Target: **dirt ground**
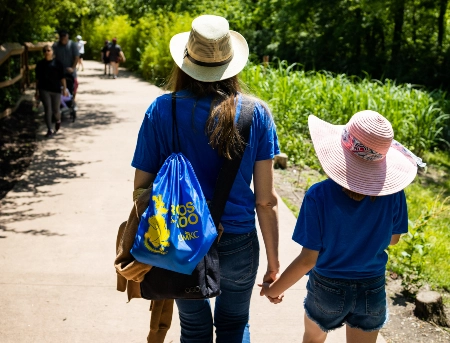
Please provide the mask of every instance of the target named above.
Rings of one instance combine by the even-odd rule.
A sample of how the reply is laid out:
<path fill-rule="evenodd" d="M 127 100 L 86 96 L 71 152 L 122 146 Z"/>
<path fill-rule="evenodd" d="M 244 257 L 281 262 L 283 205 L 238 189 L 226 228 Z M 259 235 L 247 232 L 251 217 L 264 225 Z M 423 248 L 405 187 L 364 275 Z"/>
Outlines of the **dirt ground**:
<path fill-rule="evenodd" d="M 388 277 L 387 290 L 390 318 L 389 323 L 380 331 L 388 343 L 423 343 L 450 342 L 450 332 L 449 328 L 443 328 L 431 323 L 416 318 L 413 313 L 415 307 L 413 299 L 405 297 L 402 292 L 401 280 Z M 447 318 L 450 318 L 450 308 L 446 309 Z M 443 296 L 449 296 L 447 293 Z"/>
<path fill-rule="evenodd" d="M 387 278 L 387 290 L 390 319 L 388 323 L 380 332 L 388 343 L 423 343 L 450 342 L 450 329 L 439 327 L 434 324 L 416 318 L 413 313 L 415 307 L 414 300 L 406 297 L 402 294 L 401 280 L 394 275 L 395 280 L 390 277 Z M 290 167 L 284 170 L 278 169 L 275 170 L 274 180 L 276 189 L 279 195 L 295 215 L 297 215 L 305 192 L 311 185 L 325 178 L 315 170 Z M 450 308 L 447 308 L 447 318 L 450 318 Z M 444 294 L 445 297 L 450 297 L 450 294 Z"/>
<path fill-rule="evenodd" d="M 0 120 L 0 199 L 2 199 L 12 188 L 29 166 L 33 153 L 36 148 L 36 133 L 40 124 L 39 116 L 32 109 L 32 103 L 23 101 L 20 106 L 19 109 L 9 116 Z"/>

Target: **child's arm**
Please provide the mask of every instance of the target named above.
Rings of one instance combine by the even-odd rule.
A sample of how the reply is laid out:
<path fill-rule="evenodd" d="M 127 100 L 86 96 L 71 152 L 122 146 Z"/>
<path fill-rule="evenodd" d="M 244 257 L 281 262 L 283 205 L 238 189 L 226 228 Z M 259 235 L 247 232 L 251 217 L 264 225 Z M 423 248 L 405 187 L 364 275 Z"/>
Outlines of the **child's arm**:
<path fill-rule="evenodd" d="M 391 238 L 390 245 L 395 245 L 399 242 L 401 234 L 393 234 Z"/>
<path fill-rule="evenodd" d="M 264 295 L 268 296 L 272 298 L 276 298 L 286 290 L 292 286 L 297 282 L 309 271 L 315 266 L 319 253 L 319 251 L 312 250 L 307 248 L 303 247 L 300 254 L 287 268 L 281 275 L 279 279 L 270 284 L 268 283 L 264 283 L 261 285 L 264 293 Z"/>

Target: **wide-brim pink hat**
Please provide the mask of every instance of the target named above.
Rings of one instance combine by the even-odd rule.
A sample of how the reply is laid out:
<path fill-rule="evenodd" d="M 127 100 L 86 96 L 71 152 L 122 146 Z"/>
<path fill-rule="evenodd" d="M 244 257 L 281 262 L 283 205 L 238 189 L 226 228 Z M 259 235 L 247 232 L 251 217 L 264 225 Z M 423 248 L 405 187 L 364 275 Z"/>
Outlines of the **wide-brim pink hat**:
<path fill-rule="evenodd" d="M 413 181 L 417 173 L 417 166 L 425 166 L 420 159 L 398 142 L 393 139 L 394 133 L 390 122 L 377 112 L 367 110 L 356 113 L 346 125 L 334 125 L 320 119 L 313 115 L 309 116 L 308 123 L 312 141 L 317 155 L 324 171 L 330 178 L 343 187 L 357 193 L 372 196 L 379 196 L 393 194 L 403 189 Z"/>

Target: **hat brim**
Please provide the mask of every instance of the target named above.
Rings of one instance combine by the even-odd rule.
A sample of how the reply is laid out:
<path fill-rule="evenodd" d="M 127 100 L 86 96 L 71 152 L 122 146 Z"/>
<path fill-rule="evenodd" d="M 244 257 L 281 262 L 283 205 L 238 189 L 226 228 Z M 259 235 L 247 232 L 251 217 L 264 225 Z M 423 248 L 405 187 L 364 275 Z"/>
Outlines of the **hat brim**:
<path fill-rule="evenodd" d="M 208 82 L 214 82 L 230 78 L 238 74 L 245 66 L 248 60 L 249 54 L 249 50 L 248 45 L 244 37 L 237 32 L 230 30 L 231 43 L 234 51 L 231 61 L 221 66 L 211 67 L 200 66 L 193 63 L 187 58 L 184 58 L 184 53 L 190 32 L 184 32 L 173 36 L 170 42 L 170 52 L 173 59 L 180 69 L 193 78 L 199 81 Z"/>
<path fill-rule="evenodd" d="M 320 119 L 311 114 L 308 119 L 308 123 L 312 141 L 317 155 L 324 171 L 330 178 L 343 187 L 357 193 L 372 196 L 380 196 L 392 194 L 400 191 L 410 184 L 414 179 L 417 173 L 417 165 L 413 164 L 403 153 L 391 147 L 384 158 L 378 161 L 367 161 L 356 155 L 347 149 L 342 144 L 341 137 L 344 126 L 331 124 Z"/>

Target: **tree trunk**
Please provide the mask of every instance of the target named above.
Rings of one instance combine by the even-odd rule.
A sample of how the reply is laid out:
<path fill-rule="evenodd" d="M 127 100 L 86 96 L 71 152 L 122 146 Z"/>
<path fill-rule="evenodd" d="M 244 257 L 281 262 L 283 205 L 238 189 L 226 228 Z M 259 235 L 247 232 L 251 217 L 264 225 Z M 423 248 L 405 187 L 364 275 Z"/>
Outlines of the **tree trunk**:
<path fill-rule="evenodd" d="M 413 6 L 412 21 L 413 21 L 412 26 L 412 33 L 414 45 L 416 44 L 417 38 L 417 28 L 416 11 L 416 7 L 414 1 L 412 5 Z"/>
<path fill-rule="evenodd" d="M 438 325 L 446 327 L 450 326 L 445 313 L 441 295 L 437 292 L 431 291 L 422 291 L 417 294 L 415 302 L 416 306 L 414 312 L 415 316 L 421 319 L 432 322 Z"/>
<path fill-rule="evenodd" d="M 439 7 L 438 27 L 438 45 L 440 51 L 442 49 L 445 26 L 445 16 L 448 4 L 448 0 L 441 0 L 439 1 L 440 9 Z"/>
<path fill-rule="evenodd" d="M 395 63 L 398 59 L 401 47 L 402 33 L 403 26 L 404 22 L 405 0 L 398 0 L 394 2 L 393 8 L 394 24 L 394 28 L 392 45 L 392 49 L 391 60 Z"/>

